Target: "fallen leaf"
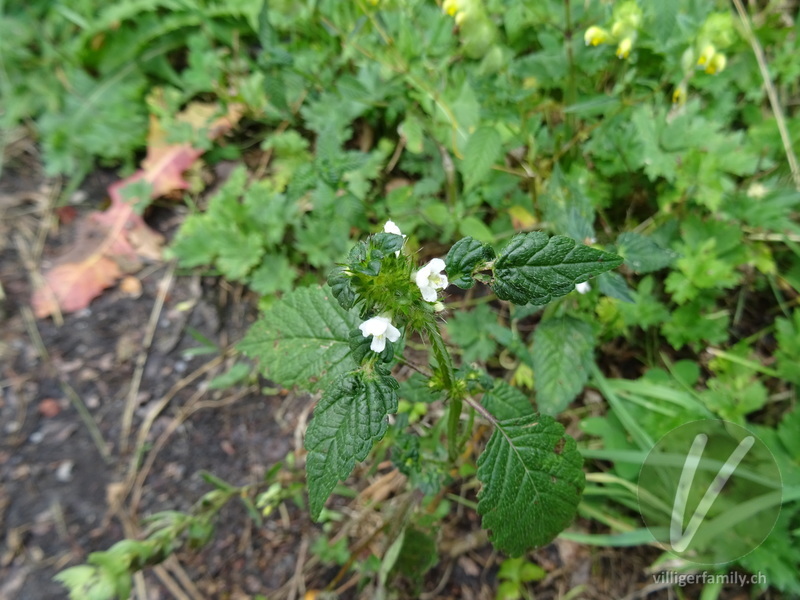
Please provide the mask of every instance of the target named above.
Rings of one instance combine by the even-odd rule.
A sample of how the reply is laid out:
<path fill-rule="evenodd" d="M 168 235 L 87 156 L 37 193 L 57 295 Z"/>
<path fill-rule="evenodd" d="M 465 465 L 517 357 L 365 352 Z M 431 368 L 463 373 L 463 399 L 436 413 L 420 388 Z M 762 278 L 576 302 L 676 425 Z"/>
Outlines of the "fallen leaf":
<path fill-rule="evenodd" d="M 54 211 L 59 220 L 62 225 L 68 225 L 73 222 L 78 215 L 77 209 L 73 206 L 60 206 L 62 207 L 57 207 Z"/>
<path fill-rule="evenodd" d="M 163 236 L 148 227 L 143 219 L 136 211 L 136 207 L 148 204 L 151 199 L 189 187 L 182 174 L 202 155 L 203 150 L 194 148 L 188 143 L 169 144 L 162 126 L 155 117 L 151 116 L 147 155 L 140 170 L 130 176 L 111 185 L 107 190 L 112 204 L 106 211 L 94 211 L 77 220 L 75 241 L 44 275 L 44 283 L 33 293 L 32 304 L 36 317 L 41 318 L 61 312 L 73 312 L 84 308 L 105 289 L 113 285 L 122 275 L 138 271 L 145 260 L 154 261 L 161 260 Z M 211 139 L 215 139 L 227 132 L 237 123 L 242 113 L 241 105 L 230 105 L 224 116 L 217 116 L 220 108 L 214 104 L 196 102 L 191 104 L 175 119 L 190 124 L 197 131 L 203 131 Z"/>

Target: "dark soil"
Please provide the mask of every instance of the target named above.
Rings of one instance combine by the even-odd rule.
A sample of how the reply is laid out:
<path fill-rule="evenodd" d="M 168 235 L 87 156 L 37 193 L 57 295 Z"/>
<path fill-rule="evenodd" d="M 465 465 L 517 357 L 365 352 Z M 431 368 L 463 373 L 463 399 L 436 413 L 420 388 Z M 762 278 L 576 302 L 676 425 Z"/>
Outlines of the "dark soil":
<path fill-rule="evenodd" d="M 255 317 L 254 297 L 218 279 L 179 273 L 170 282 L 151 347 L 145 348 L 147 326 L 161 287 L 169 281 L 167 264 L 148 265 L 137 275 L 143 290 L 137 298 L 116 289 L 108 290 L 85 310 L 64 316 L 63 324 L 34 319 L 29 308 L 32 278 L 41 265 L 36 254 L 37 240 L 47 238 L 40 257 L 47 262 L 69 241 L 72 229 L 55 218 L 51 206 L 56 193 L 31 163 L 6 168 L 0 188 L 0 279 L 5 296 L 0 307 L 0 425 L 2 433 L 0 448 L 0 598 L 31 600 L 66 598 L 66 590 L 51 578 L 62 569 L 85 562 L 90 552 L 103 550 L 140 529 L 141 518 L 161 510 L 188 510 L 211 487 L 199 474 L 205 470 L 237 486 L 258 483 L 270 467 L 293 453 L 298 463 L 283 470 L 285 481 L 303 481 L 300 436 L 313 399 L 286 392 L 266 396 L 256 386 L 207 391 L 207 383 L 237 360 L 214 354 L 186 354 L 204 337 L 223 350 L 239 340 Z M 290 500 L 258 527 L 240 503 L 232 503 L 220 512 L 216 533 L 202 550 L 182 549 L 160 569 L 146 569 L 142 580 L 148 600 L 167 598 L 302 598 L 305 590 L 323 589 L 335 580 L 340 598 L 372 598 L 375 590 L 351 571 L 318 561 L 312 548 L 324 530 Z M 550 575 L 534 588 L 537 598 L 559 598 L 576 589 L 575 598 L 671 597 L 668 590 L 643 590 L 653 579 L 646 571 L 660 552 L 654 549 L 595 549 L 562 540 L 531 555 Z M 481 533 L 476 514 L 462 507 L 438 533 L 441 561 L 419 582 L 400 579 L 389 584 L 399 598 L 495 598 L 499 558 Z M 165 441 L 139 491 L 142 499 L 133 507 L 130 494 L 121 494 L 132 455 L 122 446 L 123 416 L 138 363 L 144 365 L 129 439 L 134 442 L 147 414 L 169 393 L 171 398 L 148 431 L 146 451 L 164 434 Z M 325 534 L 332 540 L 345 535 L 357 571 L 370 553 L 382 555 L 384 540 L 374 534 L 391 512 L 359 511 L 358 501 L 333 500 L 346 518 Z M 100 205 L 113 176 L 100 172 L 87 180 L 81 191 L 87 200 L 75 207 L 78 215 Z M 389 463 L 357 480 L 371 494 L 385 480 L 389 498 L 405 493 Z M 180 223 L 180 208 L 161 210 L 153 226 L 168 235 Z M 82 404 L 103 441 L 99 445 L 77 408 Z M 182 385 L 200 368 L 203 374 Z M 182 593 L 168 587 L 178 581 Z"/>

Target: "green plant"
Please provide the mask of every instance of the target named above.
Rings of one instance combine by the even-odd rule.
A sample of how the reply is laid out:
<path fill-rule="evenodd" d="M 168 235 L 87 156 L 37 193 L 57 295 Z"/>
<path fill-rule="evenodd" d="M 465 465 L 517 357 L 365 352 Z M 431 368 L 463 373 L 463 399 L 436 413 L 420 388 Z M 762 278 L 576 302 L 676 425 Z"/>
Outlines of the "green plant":
<path fill-rule="evenodd" d="M 68 11 L 34 2 L 45 33 L 41 41 L 19 11 L 6 8 L 0 21 L 5 90 L 12 90 L 3 125 L 35 118 L 52 172 L 96 159 L 127 162 L 142 133 L 109 139 L 116 120 L 140 124 L 147 113 L 143 98 L 153 84 L 165 89 L 165 117 L 197 94 L 245 104 L 248 122 L 234 146 L 209 151 L 208 161 L 246 155 L 253 172 L 238 170 L 209 202 L 197 201 L 177 236 L 172 251 L 184 267 L 202 267 L 251 287 L 269 308 L 242 348 L 262 360 L 265 373 L 282 385 L 329 391 L 322 405 L 328 416 L 361 392 L 385 401 L 379 416 L 399 409 L 374 454 L 389 457 L 417 489 L 433 495 L 453 477 L 453 454 L 467 443 L 458 402 L 466 402 L 467 423 L 490 418 L 469 403 L 483 392 L 483 408 L 499 422 L 528 414 L 534 394 L 537 412 L 578 421 L 587 436 L 578 445 L 586 458 L 608 461 L 589 465 L 587 493 L 577 510 L 612 533 L 563 535 L 597 545 L 634 545 L 651 541 L 639 523 L 634 481 L 644 454 L 661 435 L 690 419 L 722 417 L 758 430 L 778 458 L 787 482 L 797 470 L 797 457 L 788 432 L 795 421 L 800 253 L 798 173 L 792 142 L 800 131 L 797 109 L 798 45 L 794 16 L 783 3 L 749 4 L 750 14 L 733 13 L 727 2 L 512 2 L 501 0 L 274 1 L 259 7 L 257 3 L 152 2 L 139 12 L 131 1 L 98 10 L 87 0 Z M 462 368 L 452 370 L 433 330 L 442 331 L 434 312 L 416 314 L 410 301 L 391 322 L 404 335 L 375 358 L 357 327 L 383 309 L 369 278 L 381 280 L 421 247 L 448 246 L 463 236 L 446 261 L 449 281 L 466 288 L 476 279 L 499 284 L 452 300 L 448 308 L 475 307 L 448 317 L 445 331 Z M 518 282 L 489 251 L 531 230 L 565 235 L 581 245 L 621 256 L 624 264 L 574 288 L 565 283 L 554 301 Z M 787 504 L 777 533 L 740 565 L 770 571 L 769 583 L 793 593 L 798 589 L 795 502 Z M 417 348 L 419 334 L 439 356 L 395 391 L 387 368 L 405 360 L 400 345 Z M 348 258 L 351 243 L 390 217 L 409 237 L 393 264 L 392 238 L 373 238 Z M 311 487 L 316 512 L 335 482 L 349 474 L 353 459 L 325 466 Z M 378 418 L 357 445 L 345 446 L 364 457 L 383 429 Z M 316 458 L 332 456 L 315 417 L 310 436 Z M 329 290 L 291 289 L 310 283 L 340 262 Z M 449 416 L 433 424 L 430 407 L 446 396 Z M 85 94 L 101 109 L 90 124 L 79 101 Z M 459 458 L 456 473 L 469 478 L 477 466 Z M 493 273 L 472 272 L 479 261 L 492 264 Z M 325 322 L 324 336 L 305 319 Z M 118 63 L 114 48 L 130 47 Z M 455 429 L 456 444 L 440 444 Z M 751 47 L 762 48 L 766 70 Z"/>
<path fill-rule="evenodd" d="M 518 600 L 522 598 L 529 599 L 534 598 L 527 590 L 526 584 L 532 582 L 541 580 L 546 576 L 546 572 L 540 567 L 534 563 L 528 562 L 522 557 L 516 558 L 508 558 L 501 563 L 498 575 L 500 582 L 495 596 L 496 600 Z"/>
<path fill-rule="evenodd" d="M 266 517 L 273 506 L 290 498 L 297 498 L 296 486 L 283 484 L 277 480 L 281 464 L 276 464 L 267 472 L 262 484 L 239 487 L 234 486 L 209 473 L 202 473 L 204 480 L 215 488 L 202 496 L 188 512 L 166 511 L 153 514 L 145 520 L 144 539 L 124 539 L 107 550 L 94 552 L 88 556 L 87 564 L 71 567 L 58 573 L 54 578 L 68 588 L 70 600 L 124 600 L 131 595 L 133 574 L 147 567 L 161 563 L 182 546 L 197 549 L 207 544 L 214 534 L 214 521 L 221 508 L 233 500 L 239 499 L 255 522 L 261 524 L 260 508 Z M 259 488 L 268 486 L 264 492 L 258 493 Z"/>
<path fill-rule="evenodd" d="M 413 333 L 422 336 L 430 346 L 431 366 L 427 387 L 443 398 L 448 408 L 446 432 L 448 465 L 457 466 L 470 430 L 464 431 L 461 413 L 466 403 L 471 424 L 477 413 L 496 429 L 478 463 L 477 475 L 483 486 L 476 506 L 495 546 L 515 556 L 549 541 L 572 520 L 584 484 L 575 443 L 552 417 L 534 413 L 529 403 L 510 390 L 498 396 L 492 378 L 471 370 L 457 371 L 440 331 L 438 290 L 446 288 L 450 281 L 466 290 L 479 281 L 489 284 L 499 297 L 521 304 L 545 304 L 572 291 L 577 283 L 621 265 L 621 257 L 576 243 L 569 238 L 536 232 L 516 236 L 500 251 L 469 237 L 455 243 L 444 260 L 435 258 L 418 270 L 404 248 L 404 237 L 391 221 L 385 231 L 358 243 L 351 251 L 345 264 L 333 270 L 328 279 L 329 288 L 298 290 L 272 305 L 239 346 L 245 353 L 260 360 L 268 377 L 282 385 L 310 387 L 323 391 L 306 434 L 308 489 L 312 516 L 317 519 L 338 481 L 346 479 L 354 468 L 387 433 L 388 416 L 398 411 L 398 383 L 391 374 L 398 342 Z M 563 371 L 575 357 L 568 356 L 556 368 Z M 484 392 L 483 405 L 473 398 Z"/>

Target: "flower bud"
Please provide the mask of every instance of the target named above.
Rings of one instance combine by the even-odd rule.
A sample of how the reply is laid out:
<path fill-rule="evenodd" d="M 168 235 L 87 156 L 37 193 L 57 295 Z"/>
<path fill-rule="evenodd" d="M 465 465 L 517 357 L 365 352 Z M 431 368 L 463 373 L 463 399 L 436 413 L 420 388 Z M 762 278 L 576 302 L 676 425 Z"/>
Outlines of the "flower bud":
<path fill-rule="evenodd" d="M 688 47 L 684 52 L 681 58 L 681 66 L 684 73 L 689 73 L 693 71 L 697 63 L 694 49 L 692 47 Z"/>
<path fill-rule="evenodd" d="M 632 47 L 633 41 L 631 37 L 625 37 L 618 45 L 616 53 L 617 57 L 621 59 L 625 59 L 629 57 Z"/>
<path fill-rule="evenodd" d="M 726 56 L 722 53 L 717 52 L 719 53 L 715 53 L 711 60 L 707 65 L 705 69 L 706 73 L 711 75 L 716 74 L 724 70 L 726 66 L 727 62 Z"/>

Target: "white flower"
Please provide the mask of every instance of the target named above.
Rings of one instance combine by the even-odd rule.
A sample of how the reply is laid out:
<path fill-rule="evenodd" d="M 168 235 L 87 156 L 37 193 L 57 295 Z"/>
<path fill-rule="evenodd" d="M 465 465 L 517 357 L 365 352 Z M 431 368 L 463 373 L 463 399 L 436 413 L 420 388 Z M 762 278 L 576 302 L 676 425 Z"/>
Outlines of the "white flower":
<path fill-rule="evenodd" d="M 373 352 L 382 352 L 385 348 L 387 338 L 390 342 L 396 342 L 400 337 L 401 333 L 397 328 L 392 325 L 390 319 L 384 316 L 375 316 L 360 324 L 359 329 L 361 330 L 363 337 L 373 336 L 370 347 Z"/>
<path fill-rule="evenodd" d="M 578 293 L 583 294 L 585 294 L 591 290 L 591 285 L 587 282 L 584 282 L 576 284 L 575 289 Z"/>
<path fill-rule="evenodd" d="M 389 220 L 384 226 L 384 232 L 404 236 L 397 225 L 393 221 Z"/>
<path fill-rule="evenodd" d="M 434 258 L 416 273 L 415 280 L 422 294 L 423 299 L 428 302 L 435 302 L 437 299 L 437 289 L 444 289 L 449 285 L 447 277 L 444 272 L 445 262 L 439 258 Z"/>

